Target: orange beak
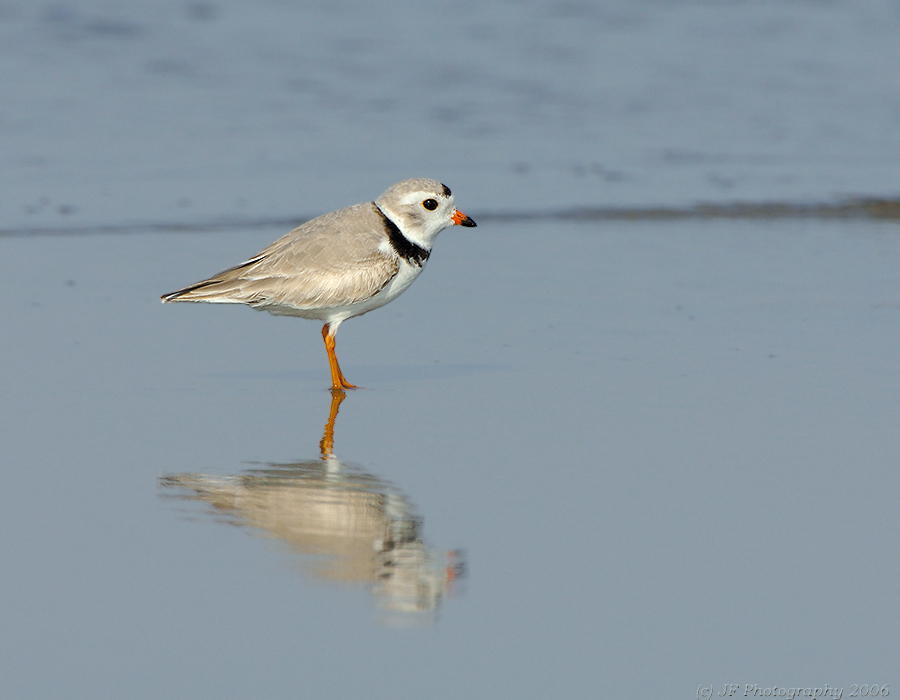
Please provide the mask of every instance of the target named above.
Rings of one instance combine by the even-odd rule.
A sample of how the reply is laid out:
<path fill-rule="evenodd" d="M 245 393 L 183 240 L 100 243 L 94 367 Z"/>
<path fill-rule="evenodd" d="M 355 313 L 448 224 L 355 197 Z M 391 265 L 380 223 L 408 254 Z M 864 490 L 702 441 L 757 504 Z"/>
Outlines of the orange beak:
<path fill-rule="evenodd" d="M 452 216 L 452 220 L 454 224 L 459 225 L 466 227 L 475 227 L 476 223 L 469 217 L 463 213 L 458 210 L 455 210 Z"/>

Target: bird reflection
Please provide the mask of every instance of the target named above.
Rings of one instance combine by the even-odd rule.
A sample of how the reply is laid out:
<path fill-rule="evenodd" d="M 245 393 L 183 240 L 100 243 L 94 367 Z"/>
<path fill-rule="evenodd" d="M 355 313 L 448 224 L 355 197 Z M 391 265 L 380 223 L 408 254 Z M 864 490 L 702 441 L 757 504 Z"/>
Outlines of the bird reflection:
<path fill-rule="evenodd" d="M 404 493 L 388 482 L 338 460 L 333 453 L 334 425 L 345 392 L 333 389 L 330 411 L 317 459 L 287 464 L 272 463 L 231 477 L 187 473 L 160 477 L 160 487 L 183 490 L 175 498 L 208 502 L 227 523 L 251 527 L 288 544 L 292 550 L 311 556 L 305 561 L 311 574 L 318 579 L 369 585 L 382 608 L 401 617 L 388 621 L 404 622 L 403 617 L 436 610 L 466 567 L 460 551 L 438 555 L 422 541 L 422 521 Z"/>

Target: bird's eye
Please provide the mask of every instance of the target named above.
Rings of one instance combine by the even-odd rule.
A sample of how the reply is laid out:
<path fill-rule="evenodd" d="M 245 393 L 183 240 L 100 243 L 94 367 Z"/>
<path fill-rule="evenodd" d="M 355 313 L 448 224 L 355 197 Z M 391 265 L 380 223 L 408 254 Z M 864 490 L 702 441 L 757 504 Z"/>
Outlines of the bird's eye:
<path fill-rule="evenodd" d="M 434 211 L 438 206 L 438 202 L 434 199 L 430 198 L 422 201 L 422 206 L 426 209 L 430 211 Z"/>

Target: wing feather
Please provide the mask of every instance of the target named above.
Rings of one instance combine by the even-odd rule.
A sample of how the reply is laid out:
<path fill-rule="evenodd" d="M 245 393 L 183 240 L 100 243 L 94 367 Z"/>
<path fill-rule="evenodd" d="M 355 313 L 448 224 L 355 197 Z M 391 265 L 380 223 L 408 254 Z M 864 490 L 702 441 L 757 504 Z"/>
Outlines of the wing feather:
<path fill-rule="evenodd" d="M 386 243 L 388 239 L 380 216 L 372 202 L 343 209 L 307 222 L 275 242 L 246 262 L 183 289 L 164 296 L 164 301 L 189 301 L 223 303 L 243 303 L 258 307 L 289 307 L 299 311 L 335 307 L 358 303 L 372 297 L 387 285 L 399 271 L 400 259 Z"/>

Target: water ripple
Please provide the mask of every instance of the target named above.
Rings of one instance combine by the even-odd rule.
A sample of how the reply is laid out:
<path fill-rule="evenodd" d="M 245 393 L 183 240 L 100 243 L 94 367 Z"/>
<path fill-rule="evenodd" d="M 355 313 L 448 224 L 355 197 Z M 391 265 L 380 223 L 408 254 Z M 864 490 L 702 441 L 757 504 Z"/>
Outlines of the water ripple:
<path fill-rule="evenodd" d="M 578 207 L 559 209 L 524 211 L 476 211 L 471 215 L 480 222 L 511 223 L 535 221 L 595 222 L 614 221 L 670 221 L 692 219 L 776 220 L 781 219 L 856 219 L 900 221 L 900 198 L 863 197 L 829 202 L 802 203 L 769 201 L 765 202 L 701 203 L 687 207 L 650 206 L 646 207 Z M 142 222 L 64 227 L 13 227 L 0 230 L 0 237 L 97 235 L 102 234 L 119 235 L 143 233 L 188 233 L 279 228 L 289 229 L 297 226 L 313 217 L 268 218 L 260 217 L 214 219 L 203 221 Z"/>

